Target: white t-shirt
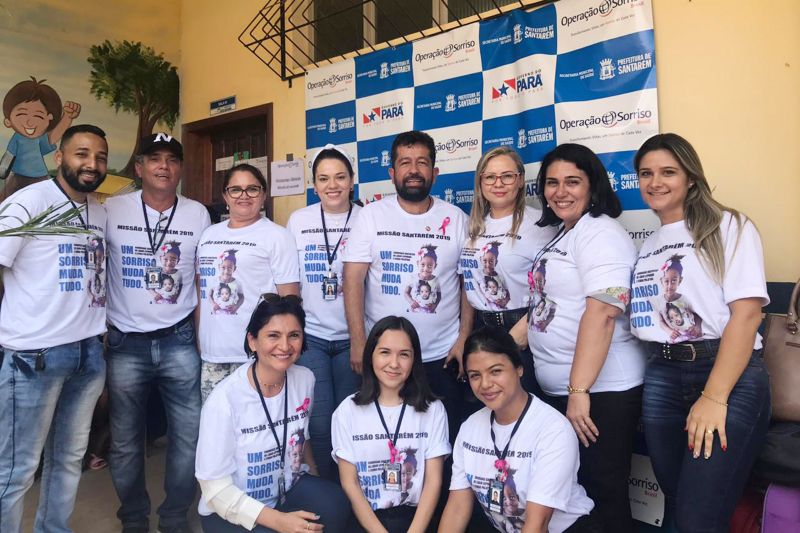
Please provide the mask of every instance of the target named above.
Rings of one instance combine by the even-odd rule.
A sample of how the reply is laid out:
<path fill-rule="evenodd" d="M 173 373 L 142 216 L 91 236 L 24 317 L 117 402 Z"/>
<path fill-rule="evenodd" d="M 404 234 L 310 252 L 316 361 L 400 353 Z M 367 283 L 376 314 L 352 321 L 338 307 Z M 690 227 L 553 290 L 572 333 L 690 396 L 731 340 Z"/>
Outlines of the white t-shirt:
<path fill-rule="evenodd" d="M 466 230 L 467 218 L 461 210 L 453 205 L 435 198 L 431 207 L 426 213 L 417 215 L 409 214 L 400 205 L 394 195 L 364 206 L 350 236 L 343 260 L 347 262 L 370 263 L 365 290 L 365 315 L 367 332 L 380 319 L 389 315 L 405 316 L 413 323 L 420 337 L 423 361 L 427 362 L 445 358 L 458 336 L 460 311 L 460 280 L 457 269 Z M 429 290 L 431 304 L 421 306 L 419 301 Z M 420 274 L 420 265 L 427 269 L 432 268 L 432 274 Z"/>
<path fill-rule="evenodd" d="M 754 297 L 761 299 L 762 306 L 768 304 L 762 244 L 756 228 L 749 220 L 744 224 L 740 236 L 738 225 L 729 212 L 724 212 L 720 228 L 725 254 L 725 274 L 722 286 L 712 279 L 697 256 L 693 239 L 683 221 L 664 225 L 646 239 L 640 251 L 634 272 L 630 322 L 633 334 L 645 341 L 664 343 L 679 343 L 720 338 L 730 317 L 729 303 L 739 299 Z M 761 336 L 757 334 L 753 349 L 761 349 Z"/>
<path fill-rule="evenodd" d="M 245 227 L 230 229 L 227 221 L 213 225 L 202 233 L 197 251 L 197 272 L 200 277 L 200 321 L 198 335 L 202 359 L 211 362 L 245 362 L 248 356 L 243 349 L 243 342 L 248 322 L 261 294 L 276 291 L 276 284 L 294 283 L 298 281 L 298 268 L 297 257 L 293 252 L 295 245 L 291 234 L 284 228 L 264 218 Z"/>
<path fill-rule="evenodd" d="M 387 435 L 374 404 L 359 406 L 354 403 L 351 395 L 343 401 L 335 411 L 332 418 L 332 457 L 337 461 L 343 459 L 356 467 L 360 484 L 366 498 L 373 510 L 384 509 L 401 505 L 416 506 L 419 500 L 425 473 L 425 460 L 450 454 L 450 449 L 447 417 L 443 404 L 438 400 L 431 403 L 425 413 L 418 412 L 410 405 L 406 406 L 395 447 L 400 452 L 401 490 L 386 490 L 382 475 L 390 457 Z M 380 406 L 390 434 L 394 436 L 402 405 L 389 407 Z"/>
<path fill-rule="evenodd" d="M 490 410 L 485 407 L 467 419 L 461 427 L 453 449 L 453 468 L 450 490 L 472 489 L 484 512 L 498 530 L 505 532 L 520 532 L 524 524 L 527 501 L 555 509 L 548 526 L 549 533 L 560 533 L 572 525 L 580 516 L 589 514 L 594 505 L 577 479 L 579 464 L 579 445 L 574 430 L 564 416 L 537 398 L 532 396 L 532 403 L 510 444 L 506 458 L 510 474 L 504 484 L 503 513 L 490 512 L 488 500 L 490 485 L 499 471 L 493 466 L 497 459 L 490 433 Z M 493 426 L 498 449 L 503 450 L 512 432 L 514 423 L 504 426 L 495 422 Z"/>
<path fill-rule="evenodd" d="M 587 214 L 582 217 L 573 228 L 552 244 L 539 257 L 532 276 L 532 298 L 528 334 L 529 343 L 534 356 L 536 377 L 545 393 L 566 396 L 580 322 L 586 306 L 585 299 L 590 296 L 605 296 L 611 301 L 630 290 L 631 273 L 636 257 L 634 244 L 624 229 L 616 220 L 604 215 L 594 218 Z M 591 390 L 595 392 L 627 390 L 643 383 L 646 356 L 643 347 L 630 333 L 628 318 L 624 312 L 616 320 L 613 336 L 606 360 Z"/>
<path fill-rule="evenodd" d="M 301 267 L 300 278 L 303 307 L 306 313 L 306 333 L 326 340 L 343 340 L 349 337 L 344 307 L 342 257 L 347 246 L 350 232 L 358 218 L 361 207 L 354 204 L 348 220 L 348 213 L 325 214 L 325 225 L 327 229 L 328 247 L 327 252 L 320 211 L 320 204 L 316 203 L 293 212 L 288 221 L 287 227 L 296 241 L 297 254 Z M 341 241 L 333 259 L 332 270 L 337 276 L 338 282 L 336 298 L 332 300 L 324 300 L 323 295 L 323 277 L 327 275 L 329 269 L 327 253 L 333 252 L 341 236 Z"/>
<path fill-rule="evenodd" d="M 93 195 L 89 195 L 86 205 L 75 204 L 93 234 L 39 236 L 35 238 L 15 237 L 0 237 L 0 263 L 3 267 L 2 279 L 5 291 L 0 309 L 0 345 L 10 350 L 29 350 L 47 348 L 73 342 L 106 332 L 106 313 L 104 292 L 106 272 L 104 256 L 105 244 L 106 212 Z M 5 209 L 0 215 L 0 228 L 5 229 L 16 227 L 54 206 L 61 206 L 56 213 L 67 211 L 73 207 L 52 179 L 26 186 L 2 202 Z M 69 222 L 69 226 L 84 227 L 78 218 Z M 90 253 L 88 266 L 86 259 Z"/>
<path fill-rule="evenodd" d="M 211 224 L 207 209 L 198 202 L 178 195 L 177 207 L 162 244 L 153 255 L 148 237 L 142 208 L 141 191 L 107 199 L 109 256 L 108 321 L 122 332 L 147 332 L 171 326 L 188 316 L 198 304 L 195 286 L 195 254 L 201 233 Z M 171 213 L 172 207 L 161 213 L 147 206 L 146 208 L 151 234 L 160 228 L 154 239 L 154 245 L 159 242 Z M 158 280 L 159 273 L 161 278 L 160 287 L 148 289 L 148 281 Z"/>
<path fill-rule="evenodd" d="M 498 311 L 520 309 L 528 306 L 530 298 L 530 289 L 527 279 L 535 256 L 549 242 L 556 232 L 554 227 L 537 227 L 536 223 L 541 215 L 541 211 L 526 205 L 523 218 L 516 236 L 510 234 L 513 219 L 513 215 L 497 219 L 486 216 L 484 232 L 472 243 L 467 235 L 461 255 L 459 268 L 464 278 L 464 289 L 473 308 L 483 311 Z"/>
<path fill-rule="evenodd" d="M 280 454 L 278 445 L 268 423 L 258 394 L 247 379 L 253 364 L 243 364 L 217 385 L 203 406 L 196 457 L 196 477 L 201 480 L 216 480 L 231 476 L 236 487 L 265 505 L 273 508 L 277 505 L 280 467 Z M 307 465 L 302 463 L 304 442 L 309 439 L 308 425 L 313 398 L 314 376 L 309 369 L 293 364 L 287 371 L 288 395 L 288 423 L 284 473 L 285 489 L 289 490 L 300 472 L 307 471 Z M 284 389 L 271 398 L 264 398 L 279 440 L 283 437 Z M 201 515 L 209 515 L 214 513 L 201 497 L 198 510 Z"/>

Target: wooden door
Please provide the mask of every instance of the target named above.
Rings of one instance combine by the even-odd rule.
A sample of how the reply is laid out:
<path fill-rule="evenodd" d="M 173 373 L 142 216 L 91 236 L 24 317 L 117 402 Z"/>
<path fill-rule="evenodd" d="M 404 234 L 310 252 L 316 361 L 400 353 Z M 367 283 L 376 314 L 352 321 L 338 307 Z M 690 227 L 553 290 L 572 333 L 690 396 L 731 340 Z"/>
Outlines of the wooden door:
<path fill-rule="evenodd" d="M 225 207 L 222 197 L 222 186 L 225 170 L 216 171 L 216 161 L 221 158 L 235 156 L 239 159 L 266 156 L 273 161 L 272 114 L 272 104 L 267 104 L 233 112 L 182 125 L 182 139 L 185 155 L 182 190 L 185 195 L 201 202 L 209 208 L 213 220 L 217 221 Z M 273 200 L 268 191 L 265 209 L 268 218 L 273 219 Z M 265 177 L 269 185 L 269 175 Z"/>

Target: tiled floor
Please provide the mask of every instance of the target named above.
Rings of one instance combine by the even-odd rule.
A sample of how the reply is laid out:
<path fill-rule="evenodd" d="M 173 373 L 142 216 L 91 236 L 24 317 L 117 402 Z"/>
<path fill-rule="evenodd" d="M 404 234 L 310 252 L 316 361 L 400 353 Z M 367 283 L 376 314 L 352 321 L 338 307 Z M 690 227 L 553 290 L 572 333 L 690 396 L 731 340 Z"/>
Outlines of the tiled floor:
<path fill-rule="evenodd" d="M 75 510 L 72 516 L 71 527 L 75 533 L 113 533 L 121 531 L 121 525 L 116 516 L 119 502 L 112 483 L 109 468 L 98 471 L 85 471 L 80 482 Z M 153 511 L 150 519 L 151 531 L 155 532 L 158 521 L 155 511 L 164 497 L 163 484 L 163 474 L 166 449 L 162 446 L 151 447 L 147 461 L 147 488 L 151 498 Z M 26 496 L 23 529 L 26 533 L 32 531 L 34 518 L 39 495 L 39 485 L 37 481 Z M 190 513 L 190 523 L 195 533 L 201 532 L 195 504 Z"/>

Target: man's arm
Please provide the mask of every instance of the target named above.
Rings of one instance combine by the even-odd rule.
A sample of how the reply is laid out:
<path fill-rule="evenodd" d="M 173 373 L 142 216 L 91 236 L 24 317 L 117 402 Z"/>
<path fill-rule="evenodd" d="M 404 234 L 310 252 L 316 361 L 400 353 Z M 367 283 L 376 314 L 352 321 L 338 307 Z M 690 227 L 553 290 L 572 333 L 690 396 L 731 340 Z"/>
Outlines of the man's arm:
<path fill-rule="evenodd" d="M 363 350 L 366 340 L 366 334 L 364 322 L 365 281 L 370 265 L 369 263 L 345 262 L 343 266 L 343 287 L 345 311 L 350 337 L 350 361 L 352 370 L 360 375 L 362 371 Z"/>
<path fill-rule="evenodd" d="M 466 293 L 463 289 L 463 279 L 460 279 L 460 285 L 462 288 L 460 292 L 460 315 L 459 334 L 453 346 L 450 350 L 444 364 L 445 368 L 454 358 L 457 361 L 459 369 L 459 378 L 463 377 L 465 373 L 462 362 L 464 346 L 466 340 L 472 330 L 474 321 L 474 310 L 468 300 Z"/>

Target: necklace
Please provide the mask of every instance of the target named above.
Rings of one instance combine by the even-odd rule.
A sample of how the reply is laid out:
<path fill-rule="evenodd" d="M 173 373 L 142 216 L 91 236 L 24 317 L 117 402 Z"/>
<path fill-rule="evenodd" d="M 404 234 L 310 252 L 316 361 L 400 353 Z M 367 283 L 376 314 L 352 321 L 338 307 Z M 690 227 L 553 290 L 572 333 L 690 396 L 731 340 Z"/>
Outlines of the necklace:
<path fill-rule="evenodd" d="M 280 390 L 284 383 L 286 379 L 286 373 L 278 383 L 274 383 L 262 382 L 261 380 L 257 380 L 259 384 L 269 390 L 273 390 L 275 389 Z M 257 373 L 254 372 L 254 374 L 257 379 Z"/>

